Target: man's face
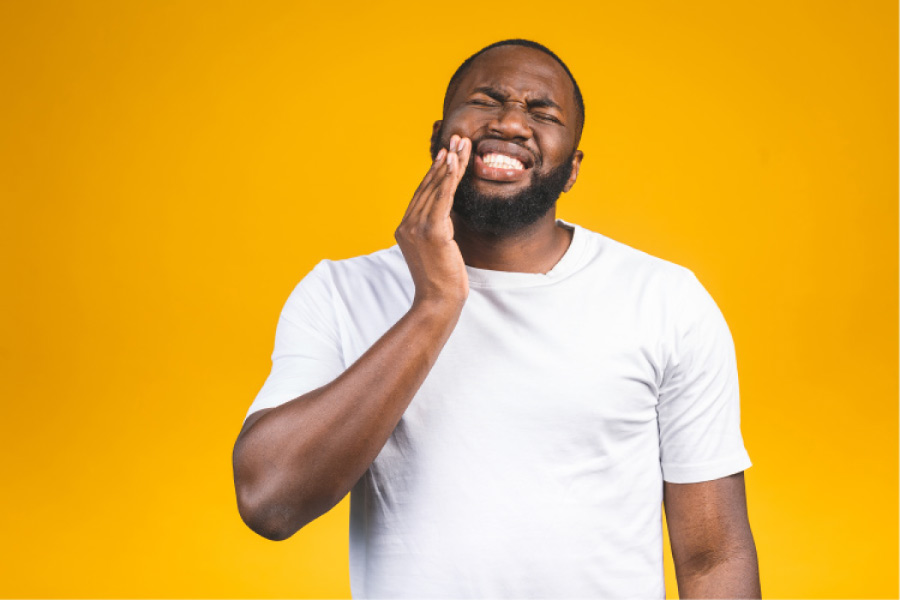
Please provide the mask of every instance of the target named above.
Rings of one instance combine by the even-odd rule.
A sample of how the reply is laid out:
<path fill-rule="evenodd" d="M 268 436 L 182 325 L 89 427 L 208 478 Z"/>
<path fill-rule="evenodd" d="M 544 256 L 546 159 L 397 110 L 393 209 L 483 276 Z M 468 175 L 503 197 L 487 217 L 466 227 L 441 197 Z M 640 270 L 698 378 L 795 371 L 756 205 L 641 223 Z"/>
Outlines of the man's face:
<path fill-rule="evenodd" d="M 466 173 L 459 185 L 454 201 L 454 212 L 476 231 L 499 234 L 509 233 L 531 224 L 547 213 L 562 191 L 568 191 L 574 184 L 583 154 L 576 149 L 579 124 L 572 83 L 560 65 L 545 53 L 521 46 L 503 46 L 488 51 L 478 57 L 462 77 L 447 103 L 444 120 L 435 123 L 431 148 L 433 157 L 441 147 L 446 147 L 453 134 L 471 138 L 473 151 Z"/>

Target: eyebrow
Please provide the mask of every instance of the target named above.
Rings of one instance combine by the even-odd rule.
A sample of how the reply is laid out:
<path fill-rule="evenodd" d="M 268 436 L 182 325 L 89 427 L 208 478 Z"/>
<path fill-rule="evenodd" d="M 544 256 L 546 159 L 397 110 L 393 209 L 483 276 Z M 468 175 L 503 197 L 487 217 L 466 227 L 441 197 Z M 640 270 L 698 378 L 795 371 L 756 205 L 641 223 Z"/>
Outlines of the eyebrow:
<path fill-rule="evenodd" d="M 526 103 L 529 108 L 553 108 L 564 113 L 562 107 L 548 97 L 539 97 L 530 99 Z M 499 102 L 504 102 L 508 99 L 509 95 L 501 90 L 488 86 L 474 88 L 473 93 L 480 93 L 486 95 Z"/>

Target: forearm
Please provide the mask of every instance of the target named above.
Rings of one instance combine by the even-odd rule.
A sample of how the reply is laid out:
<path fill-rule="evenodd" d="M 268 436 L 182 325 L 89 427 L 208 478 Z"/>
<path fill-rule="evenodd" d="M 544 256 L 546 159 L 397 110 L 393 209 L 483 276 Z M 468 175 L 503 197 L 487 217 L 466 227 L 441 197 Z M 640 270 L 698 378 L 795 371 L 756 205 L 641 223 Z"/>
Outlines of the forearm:
<path fill-rule="evenodd" d="M 247 524 L 257 533 L 271 539 L 285 539 L 336 504 L 351 489 L 378 455 L 437 359 L 456 324 L 468 293 L 468 277 L 450 217 L 454 193 L 468 162 L 472 143 L 453 135 L 449 148 L 442 148 L 417 189 L 395 234 L 416 290 L 412 308 L 355 363 L 331 383 L 266 412 L 253 423 L 248 422 L 235 445 L 233 458 L 239 511 Z"/>
<path fill-rule="evenodd" d="M 450 303 L 419 302 L 346 371 L 331 383 L 269 411 L 242 433 L 235 446 L 234 458 L 235 482 L 241 515 L 255 531 L 270 539 L 285 539 L 309 522 L 327 511 L 345 496 L 377 456 L 434 364 L 457 322 L 462 304 L 459 300 Z"/>
<path fill-rule="evenodd" d="M 680 599 L 705 598 L 752 599 L 761 598 L 757 556 L 755 548 L 751 539 L 749 546 L 736 550 L 719 554 L 712 553 L 695 559 L 691 564 L 676 564 L 676 574 Z"/>

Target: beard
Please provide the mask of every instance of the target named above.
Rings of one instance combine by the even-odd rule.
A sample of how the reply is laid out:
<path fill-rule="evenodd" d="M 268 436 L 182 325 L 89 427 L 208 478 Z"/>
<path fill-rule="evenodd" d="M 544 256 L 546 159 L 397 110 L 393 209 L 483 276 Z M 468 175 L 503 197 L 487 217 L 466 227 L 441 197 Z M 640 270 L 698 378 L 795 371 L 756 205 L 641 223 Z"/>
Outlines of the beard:
<path fill-rule="evenodd" d="M 474 232 L 496 236 L 506 236 L 517 232 L 536 222 L 553 207 L 561 194 L 573 170 L 574 151 L 560 166 L 543 175 L 532 173 L 529 187 L 511 196 L 490 195 L 478 192 L 475 188 L 473 170 L 468 167 L 456 190 L 453 203 L 453 212 Z M 441 146 L 442 130 L 432 139 L 431 150 L 433 160 Z M 473 141 L 473 149 L 478 145 Z"/>

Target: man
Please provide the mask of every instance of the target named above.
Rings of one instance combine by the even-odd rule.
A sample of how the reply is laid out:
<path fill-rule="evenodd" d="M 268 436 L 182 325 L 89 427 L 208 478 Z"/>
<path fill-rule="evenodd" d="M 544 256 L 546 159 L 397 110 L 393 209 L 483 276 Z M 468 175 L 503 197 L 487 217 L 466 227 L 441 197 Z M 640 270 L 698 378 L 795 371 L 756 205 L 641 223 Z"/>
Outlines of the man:
<path fill-rule="evenodd" d="M 270 540 L 284 540 L 351 493 L 351 588 L 356 597 L 648 597 L 663 598 L 661 503 L 665 505 L 681 597 L 760 597 L 756 553 L 747 518 L 742 471 L 750 465 L 740 434 L 736 366 L 730 333 L 715 303 L 688 270 L 555 218 L 555 200 L 575 184 L 584 155 L 578 148 L 585 112 L 580 92 L 567 67 L 547 48 L 522 39 L 490 45 L 466 61 L 451 79 L 432 137 L 433 164 L 419 185 L 396 232 L 397 246 L 367 256 L 320 264 L 295 288 L 279 319 L 271 374 L 248 412 L 233 457 L 239 513 L 250 528 Z"/>

